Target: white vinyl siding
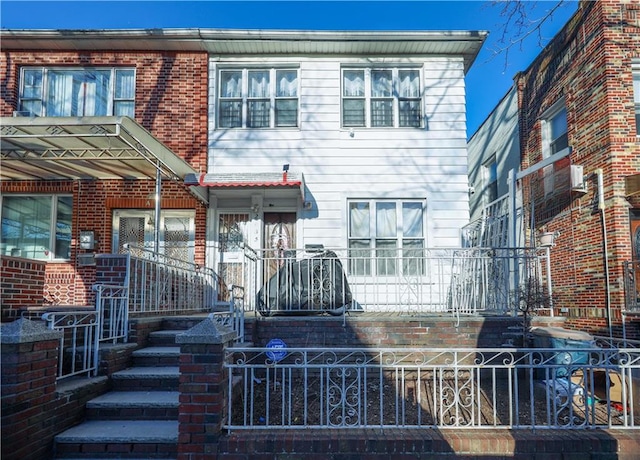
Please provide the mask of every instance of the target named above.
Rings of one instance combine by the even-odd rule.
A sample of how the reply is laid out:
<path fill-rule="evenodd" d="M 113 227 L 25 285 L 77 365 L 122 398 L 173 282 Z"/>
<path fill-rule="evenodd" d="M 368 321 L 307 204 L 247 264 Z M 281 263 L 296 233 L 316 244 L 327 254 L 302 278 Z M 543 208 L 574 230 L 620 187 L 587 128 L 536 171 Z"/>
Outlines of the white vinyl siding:
<path fill-rule="evenodd" d="M 252 130 L 251 136 L 241 136 L 237 131 L 218 129 L 214 122 L 217 109 L 216 97 L 210 98 L 210 137 L 208 171 L 217 173 L 260 172 L 280 171 L 283 164 L 290 164 L 290 171 L 303 173 L 306 186 L 306 198 L 314 203 L 310 210 L 299 208 L 298 248 L 307 243 L 321 243 L 328 247 L 345 247 L 347 243 L 347 200 L 354 197 L 381 200 L 414 199 L 427 201 L 425 232 L 427 246 L 458 246 L 460 242 L 460 228 L 469 221 L 464 73 L 462 60 L 443 57 L 407 60 L 407 65 L 420 70 L 425 123 L 421 128 L 369 128 L 363 129 L 342 127 L 342 70 L 348 66 L 365 65 L 365 59 L 351 59 L 347 62 L 331 57 L 295 58 L 299 68 L 299 129 Z M 215 95 L 219 69 L 228 67 L 223 57 L 213 56 L 210 65 L 210 94 Z M 263 209 L 277 208 L 282 202 L 274 198 L 264 200 Z M 217 206 L 231 207 L 229 198 L 218 198 Z M 263 192 L 256 189 L 255 194 L 270 193 L 269 188 Z"/>

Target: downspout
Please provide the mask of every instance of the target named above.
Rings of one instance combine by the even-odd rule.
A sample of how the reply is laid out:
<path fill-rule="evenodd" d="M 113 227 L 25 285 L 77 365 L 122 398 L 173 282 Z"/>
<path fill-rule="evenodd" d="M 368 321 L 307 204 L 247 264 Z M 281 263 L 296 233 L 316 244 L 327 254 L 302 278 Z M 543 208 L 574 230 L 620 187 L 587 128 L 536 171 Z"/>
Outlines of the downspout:
<path fill-rule="evenodd" d="M 609 332 L 609 338 L 612 339 L 612 329 L 611 306 L 610 293 L 611 291 L 609 279 L 609 268 L 608 251 L 607 236 L 605 212 L 605 208 L 603 184 L 603 170 L 599 168 L 594 171 L 597 177 L 598 197 L 598 208 L 600 213 L 601 219 L 603 241 L 604 259 L 605 280 L 606 300 L 605 298 L 607 313 L 607 324 Z"/>

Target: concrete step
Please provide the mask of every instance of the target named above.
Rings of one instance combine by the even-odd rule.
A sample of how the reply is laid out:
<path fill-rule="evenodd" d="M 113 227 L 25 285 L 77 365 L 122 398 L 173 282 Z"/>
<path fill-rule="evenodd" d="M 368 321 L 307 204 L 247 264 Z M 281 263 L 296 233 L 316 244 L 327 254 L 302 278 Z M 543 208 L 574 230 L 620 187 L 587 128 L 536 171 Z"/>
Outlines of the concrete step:
<path fill-rule="evenodd" d="M 89 401 L 86 406 L 86 418 L 92 420 L 174 420 L 178 419 L 179 392 L 175 391 L 112 391 Z"/>
<path fill-rule="evenodd" d="M 177 458 L 178 421 L 152 420 L 146 421 L 116 420 L 88 421 L 69 429 L 55 437 L 55 458 L 87 458 L 91 456 L 102 458 Z"/>
<path fill-rule="evenodd" d="M 180 371 L 178 366 L 143 366 L 129 368 L 112 374 L 112 379 L 114 390 L 119 391 L 178 391 Z"/>
<path fill-rule="evenodd" d="M 156 346 L 154 347 L 148 347 L 137 350 L 132 353 L 132 355 L 134 366 L 150 366 L 154 367 L 159 366 L 177 366 L 179 363 L 180 347 L 176 346 Z"/>
<path fill-rule="evenodd" d="M 175 346 L 175 338 L 177 334 L 185 332 L 184 330 L 174 329 L 170 330 L 163 330 L 155 331 L 150 333 L 148 339 L 148 346 Z"/>

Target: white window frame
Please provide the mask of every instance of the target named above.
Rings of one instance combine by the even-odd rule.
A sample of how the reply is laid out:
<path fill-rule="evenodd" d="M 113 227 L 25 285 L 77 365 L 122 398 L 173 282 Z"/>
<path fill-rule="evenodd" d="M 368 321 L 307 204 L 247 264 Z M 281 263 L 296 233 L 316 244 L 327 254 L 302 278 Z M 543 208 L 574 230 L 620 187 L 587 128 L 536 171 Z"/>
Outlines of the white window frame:
<path fill-rule="evenodd" d="M 483 193 L 485 205 L 488 205 L 494 201 L 498 199 L 499 195 L 498 188 L 498 166 L 497 162 L 496 155 L 492 155 L 490 159 L 483 164 L 483 185 L 484 189 Z M 491 188 L 495 188 L 495 197 L 490 197 L 490 192 Z"/>
<path fill-rule="evenodd" d="M 216 93 L 217 97 L 216 120 L 218 129 L 251 129 L 298 128 L 300 125 L 300 69 L 294 66 L 262 67 L 220 67 L 217 71 L 217 77 L 218 85 Z M 249 97 L 249 72 L 259 72 L 260 71 L 269 72 L 269 94 L 263 97 Z M 250 108 L 249 110 L 250 102 L 264 101 L 269 103 L 269 121 L 268 126 L 250 126 L 249 122 Z M 296 80 L 297 84 L 295 96 L 282 96 L 278 95 L 277 86 L 277 74 L 281 71 L 291 71 L 296 73 Z M 223 101 L 236 102 L 241 103 L 241 121 L 239 126 L 223 126 L 221 113 Z M 226 97 L 222 95 L 223 85 L 222 86 L 224 72 L 241 72 L 241 81 L 240 96 Z M 288 123 L 282 124 L 277 123 L 278 119 L 277 112 L 278 101 L 296 101 L 296 107 L 295 124 Z"/>
<path fill-rule="evenodd" d="M 381 66 L 369 67 L 345 66 L 341 68 L 341 124 L 342 128 L 400 128 L 415 129 L 422 128 L 424 124 L 424 105 L 423 100 L 424 90 L 422 69 L 418 66 L 404 67 L 387 67 Z M 418 73 L 419 85 L 419 94 L 415 97 L 400 97 L 399 92 L 399 74 L 403 71 L 413 71 Z M 384 101 L 386 100 L 391 101 L 392 105 L 392 123 L 388 126 L 374 126 L 373 122 L 372 105 L 374 101 Z M 373 96 L 373 85 L 372 74 L 377 71 L 386 72 L 391 71 L 392 75 L 392 83 L 391 94 L 388 96 Z M 351 71 L 360 71 L 364 73 L 364 94 L 360 96 L 349 95 L 345 95 L 345 80 L 344 73 Z M 359 125 L 345 122 L 345 100 L 364 100 L 364 123 Z M 411 125 L 405 125 L 401 126 L 400 108 L 401 102 L 417 102 L 419 109 L 419 122 L 417 126 Z"/>
<path fill-rule="evenodd" d="M 0 196 L 0 210 L 2 218 L 2 227 L 5 223 L 4 219 L 5 217 L 4 207 L 6 198 L 16 198 L 20 199 L 39 198 L 37 199 L 49 198 L 51 201 L 49 220 L 49 237 L 46 245 L 34 245 L 28 246 L 24 240 L 20 241 L 20 246 L 9 245 L 6 241 L 0 239 L 0 253 L 3 255 L 22 257 L 31 259 L 49 261 L 66 261 L 70 260 L 72 247 L 71 243 L 73 232 L 73 216 L 69 216 L 68 230 L 63 233 L 68 233 L 67 253 L 63 255 L 56 253 L 59 233 L 58 228 L 58 206 L 61 199 L 69 199 L 71 206 L 70 213 L 73 214 L 73 198 L 71 194 L 6 194 Z M 19 225 L 25 225 L 21 221 Z"/>
<path fill-rule="evenodd" d="M 362 259 L 350 259 L 349 273 L 355 276 L 384 276 L 391 277 L 411 275 L 423 276 L 425 272 L 424 262 L 421 257 L 416 264 L 415 260 L 409 259 L 403 263 L 397 263 L 400 255 L 409 255 L 413 251 L 424 251 L 427 241 L 426 228 L 426 203 L 424 199 L 375 199 L 371 198 L 359 199 L 347 199 L 347 246 L 350 254 L 358 254 L 359 249 L 364 249 L 361 254 Z M 379 236 L 376 228 L 377 220 L 376 204 L 384 204 L 395 203 L 396 215 L 396 230 L 394 237 Z M 421 236 L 404 236 L 403 231 L 403 205 L 408 203 L 419 204 L 421 211 Z M 369 227 L 368 236 L 352 236 L 352 205 L 357 203 L 369 204 Z M 378 247 L 378 241 L 392 241 L 396 242 L 393 256 L 383 263 L 387 265 L 381 268 L 378 253 L 390 248 Z M 368 247 L 353 247 L 351 243 L 368 240 Z M 419 247 L 404 246 L 405 239 L 420 243 Z M 368 264 L 367 260 L 377 260 L 375 264 Z M 407 270 L 407 264 L 411 264 L 411 274 Z M 390 263 L 395 263 L 394 267 L 390 267 Z"/>
<path fill-rule="evenodd" d="M 107 116 L 120 115 L 134 117 L 135 113 L 135 88 L 136 72 L 134 67 L 121 67 L 99 66 L 86 67 L 26 66 L 20 68 L 20 81 L 17 114 L 25 116 L 54 116 L 47 112 L 47 101 L 49 97 L 49 72 L 87 73 L 93 71 L 99 71 L 110 72 L 107 107 L 106 114 L 93 115 L 84 113 L 70 116 Z M 134 87 L 130 97 L 117 97 L 116 83 L 119 72 L 133 72 Z M 36 74 L 40 72 L 40 87 L 34 86 L 29 87 L 38 94 L 27 96 L 26 73 Z M 127 110 L 121 112 L 116 108 L 120 105 Z M 125 108 L 128 103 L 130 108 Z"/>
<path fill-rule="evenodd" d="M 144 218 L 144 247 L 152 250 L 154 242 L 154 223 L 155 225 L 154 211 L 149 209 L 114 209 L 112 221 L 112 253 L 120 253 L 120 238 L 119 231 L 121 218 Z M 189 219 L 188 238 L 187 248 L 189 260 L 194 260 L 195 254 L 195 211 L 191 210 L 161 210 L 159 222 L 160 226 L 159 239 L 160 247 L 157 252 L 164 253 L 165 247 L 165 219 L 174 218 L 184 218 Z"/>
<path fill-rule="evenodd" d="M 563 151 L 569 147 L 568 136 L 568 125 L 566 104 L 564 100 L 560 100 L 551 107 L 542 117 L 541 127 L 542 129 L 542 158 L 545 159 L 550 157 Z M 564 112 L 564 121 L 566 128 L 561 135 L 553 137 L 552 129 L 554 120 Z M 567 145 L 561 149 L 552 152 L 552 144 L 562 137 L 563 135 L 567 137 Z"/>

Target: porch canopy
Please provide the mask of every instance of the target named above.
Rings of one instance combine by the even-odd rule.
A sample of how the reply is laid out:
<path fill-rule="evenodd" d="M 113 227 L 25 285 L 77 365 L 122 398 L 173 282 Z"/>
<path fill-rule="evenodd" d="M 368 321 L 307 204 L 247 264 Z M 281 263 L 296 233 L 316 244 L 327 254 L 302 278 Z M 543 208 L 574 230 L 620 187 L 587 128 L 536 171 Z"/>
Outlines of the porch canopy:
<path fill-rule="evenodd" d="M 158 193 L 162 178 L 183 182 L 186 176 L 197 173 L 187 162 L 177 155 L 134 120 L 128 117 L 0 117 L 0 180 L 60 180 L 145 179 L 155 180 Z M 207 194 L 205 188 L 196 184 L 189 187 L 192 195 L 207 204 Z"/>
<path fill-rule="evenodd" d="M 154 247 L 159 248 L 159 224 L 161 205 L 161 186 L 163 178 L 182 182 L 187 174 L 195 173 L 193 168 L 135 121 L 128 117 L 0 117 L 0 180 L 84 180 L 117 179 L 129 180 L 146 179 L 155 180 L 155 204 Z M 206 189 L 197 185 L 189 187 L 192 194 L 204 203 L 208 203 Z"/>

